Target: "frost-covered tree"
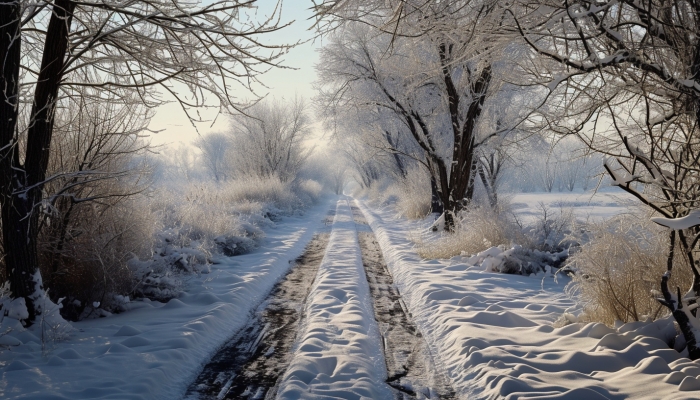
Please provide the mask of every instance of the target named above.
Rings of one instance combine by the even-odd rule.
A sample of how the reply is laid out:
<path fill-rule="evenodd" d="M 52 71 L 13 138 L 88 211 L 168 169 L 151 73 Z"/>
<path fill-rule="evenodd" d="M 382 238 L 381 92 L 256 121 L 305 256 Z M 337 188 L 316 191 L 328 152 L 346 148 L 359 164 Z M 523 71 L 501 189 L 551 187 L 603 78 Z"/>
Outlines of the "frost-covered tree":
<path fill-rule="evenodd" d="M 505 168 L 510 159 L 507 149 L 503 146 L 496 145 L 494 146 L 483 146 L 479 153 L 478 160 L 477 173 L 488 197 L 489 204 L 493 207 L 498 206 L 498 192 L 503 180 Z"/>
<path fill-rule="evenodd" d="M 190 108 L 203 104 L 206 95 L 208 100 L 216 99 L 220 108 L 238 107 L 232 93 L 235 87 L 247 87 L 258 71 L 274 64 L 282 49 L 266 46 L 263 52 L 257 36 L 279 29 L 276 16 L 257 24 L 243 15 L 255 1 L 216 1 L 205 4 L 175 0 L 143 0 L 123 2 L 100 1 L 84 2 L 69 0 L 40 1 L 0 0 L 0 195 L 4 262 L 13 298 L 26 303 L 29 324 L 41 310 L 39 299 L 45 295 L 38 267 L 37 239 L 44 185 L 46 181 L 56 115 L 62 111 L 55 106 L 62 97 L 75 95 L 78 90 L 96 102 L 104 101 L 107 94 L 119 96 L 135 92 L 144 106 L 154 107 L 171 98 L 175 99 L 191 118 Z"/>
<path fill-rule="evenodd" d="M 605 167 L 614 184 L 632 195 L 659 215 L 655 221 L 669 227 L 670 244 L 666 274 L 661 278 L 660 302 L 670 310 L 683 332 L 691 358 L 700 359 L 700 348 L 697 343 L 700 327 L 696 306 L 700 291 L 700 274 L 696 252 L 700 234 L 697 217 L 700 195 L 698 160 L 700 156 L 700 61 L 700 9 L 695 2 L 658 0 L 632 1 L 521 1 L 512 16 L 523 39 L 542 60 L 538 78 L 549 92 L 547 107 L 543 109 L 541 120 L 546 120 L 551 130 L 563 134 L 575 134 L 593 150 L 608 155 Z M 694 277 L 686 293 L 667 287 L 677 258 L 673 256 L 678 250 Z"/>
<path fill-rule="evenodd" d="M 231 147 L 231 139 L 228 135 L 221 133 L 211 133 L 200 137 L 196 140 L 195 144 L 200 151 L 200 163 L 208 173 L 217 182 L 225 181 L 230 169 L 228 165 L 227 154 Z"/>
<path fill-rule="evenodd" d="M 231 142 L 231 150 L 227 155 L 232 174 L 239 176 L 248 176 L 266 178 L 276 176 L 284 182 L 294 180 L 311 152 L 311 148 L 306 143 L 311 133 L 305 102 L 300 98 L 295 98 L 292 102 L 263 100 L 248 108 L 245 112 L 232 117 L 232 129 L 228 136 Z"/>
<path fill-rule="evenodd" d="M 176 179 L 178 180 L 184 178 L 186 182 L 190 182 L 196 177 L 196 157 L 190 146 L 181 144 L 171 149 L 169 153 L 169 159 L 172 176 L 168 176 L 171 180 Z"/>
<path fill-rule="evenodd" d="M 330 42 L 330 47 L 346 47 L 345 51 L 328 52 L 320 67 L 323 84 L 335 81 L 337 90 L 326 96 L 326 102 L 337 103 L 340 108 L 363 106 L 380 106 L 394 113 L 394 118 L 403 124 L 403 134 L 411 139 L 423 153 L 422 161 L 430 172 L 435 194 L 447 211 L 445 228 L 451 229 L 454 215 L 472 200 L 477 174 L 479 148 L 493 138 L 511 132 L 512 128 L 520 124 L 538 98 L 530 95 L 529 82 L 520 79 L 524 72 L 522 64 L 529 68 L 529 56 L 520 42 L 512 40 L 518 34 L 506 15 L 512 4 L 487 0 L 455 0 L 446 2 L 434 0 L 317 0 L 316 5 L 317 27 L 320 31 L 354 37 L 345 44 Z M 486 110 L 494 108 L 508 109 L 502 120 Z M 513 93 L 520 92 L 520 96 L 500 96 L 500 92 Z M 351 104 L 346 101 L 349 97 L 364 99 Z M 335 61 L 343 58 L 349 61 L 343 66 Z M 336 76 L 325 72 L 337 70 Z"/>
<path fill-rule="evenodd" d="M 409 38 L 407 33 L 396 35 L 368 29 L 364 23 L 347 23 L 336 30 L 322 51 L 318 74 L 324 86 L 321 99 L 329 105 L 333 117 L 351 114 L 346 109 L 359 108 L 382 108 L 382 114 L 402 127 L 399 132 L 412 141 L 422 154 L 419 159 L 431 173 L 438 197 L 447 212 L 446 229 L 452 229 L 453 215 L 471 201 L 476 176 L 477 148 L 500 134 L 507 133 L 509 129 L 491 126 L 481 118 L 488 95 L 501 87 L 501 80 L 493 77 L 505 69 L 507 51 L 497 45 L 476 40 L 482 47 L 475 46 L 463 36 L 455 38 L 438 29 L 436 34 L 422 32 Z M 460 26 L 448 7 L 424 15 L 419 25 L 431 19 L 434 27 L 455 24 Z M 454 12 L 477 15 L 480 9 L 488 17 L 496 6 L 482 4 L 475 9 L 475 5 Z M 483 27 L 488 23 L 478 17 L 471 21 Z M 454 26 L 449 32 L 459 32 Z M 380 22 L 370 20 L 375 26 Z M 470 33 L 477 36 L 476 29 Z"/>

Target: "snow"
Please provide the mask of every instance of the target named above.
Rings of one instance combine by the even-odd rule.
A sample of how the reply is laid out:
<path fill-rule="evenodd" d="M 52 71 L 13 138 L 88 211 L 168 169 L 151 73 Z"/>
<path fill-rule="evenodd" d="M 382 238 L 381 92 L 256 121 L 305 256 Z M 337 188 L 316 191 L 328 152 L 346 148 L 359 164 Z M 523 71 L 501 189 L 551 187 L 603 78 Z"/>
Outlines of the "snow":
<path fill-rule="evenodd" d="M 611 163 L 611 158 L 606 158 L 604 163 L 612 179 L 612 185 L 617 186 L 626 186 L 630 183 L 640 178 L 640 175 L 632 174 L 621 168 L 619 169 L 614 169 Z"/>
<path fill-rule="evenodd" d="M 0 333 L 10 329 L 9 333 L 0 337 L 0 345 L 21 345 L 0 350 L 0 366 L 2 373 L 0 384 L 0 398 L 78 399 L 173 399 L 181 397 L 204 363 L 219 346 L 246 323 L 252 310 L 264 299 L 275 283 L 289 269 L 290 261 L 302 254 L 305 246 L 322 226 L 330 203 L 323 201 L 302 216 L 286 217 L 268 230 L 260 248 L 249 254 L 233 257 L 219 257 L 209 273 L 191 277 L 184 295 L 165 303 L 145 300 L 127 303 L 128 311 L 108 317 L 73 323 L 74 331 L 66 340 L 54 342 L 47 338 L 42 352 L 42 332 L 51 333 L 51 327 L 40 327 L 39 323 L 26 331 L 16 319 L 4 318 Z"/>
<path fill-rule="evenodd" d="M 369 289 L 362 262 L 355 224 L 347 198 L 338 201 L 329 244 L 308 298 L 299 342 L 295 346 L 294 358 L 283 378 L 278 394 L 279 399 L 341 398 L 348 399 L 370 398 L 375 399 L 389 399 L 393 397 L 390 387 L 384 382 L 387 377 L 379 330 L 375 321 Z"/>
<path fill-rule="evenodd" d="M 522 222 L 531 223 L 542 214 L 541 203 L 558 213 L 559 210 L 571 210 L 576 218 L 581 220 L 598 221 L 606 219 L 619 214 L 627 212 L 638 203 L 632 196 L 621 190 L 611 188 L 604 191 L 592 192 L 575 191 L 571 192 L 556 192 L 520 193 L 508 195 L 514 213 Z"/>
<path fill-rule="evenodd" d="M 450 260 L 421 260 L 413 250 L 409 235 L 422 227 L 421 223 L 395 219 L 395 211 L 387 209 L 373 211 L 363 202 L 358 203 L 376 235 L 388 266 L 405 301 L 435 357 L 437 365 L 445 371 L 460 398 L 553 399 L 561 398 L 602 399 L 624 398 L 647 399 L 690 399 L 700 397 L 700 363 L 683 358 L 665 342 L 676 335 L 671 320 L 629 323 L 613 329 L 601 324 L 575 322 L 576 303 L 563 292 L 568 279 L 560 276 L 557 281 L 551 275 L 523 276 L 487 272 L 480 266 L 469 265 L 466 257 L 456 257 Z"/>
<path fill-rule="evenodd" d="M 357 201 L 378 241 L 394 281 L 425 340 L 436 367 L 446 375 L 460 398 L 552 399 L 565 398 L 600 399 L 700 399 L 700 362 L 689 361 L 667 345 L 676 334 L 671 319 L 623 324 L 611 328 L 597 323 L 581 323 L 576 315 L 580 307 L 564 290 L 569 278 L 548 273 L 526 276 L 491 272 L 508 251 L 495 246 L 475 255 L 466 255 L 447 260 L 422 260 L 416 255 L 410 238 L 427 222 L 398 219 L 392 209 L 373 210 L 367 203 Z M 25 309 L 21 303 L 5 305 L 9 312 L 0 325 L 1 398 L 57 399 L 179 399 L 216 349 L 246 324 L 255 309 L 317 231 L 323 230 L 330 203 L 326 201 L 301 216 L 287 217 L 268 229 L 260 248 L 249 254 L 216 259 L 210 273 L 192 277 L 183 295 L 166 303 L 145 300 L 126 302 L 127 312 L 75 323 L 69 336 L 49 318 L 25 330 L 17 320 Z M 330 241 L 304 308 L 292 361 L 281 378 L 278 394 L 279 399 L 348 398 L 392 398 L 392 390 L 386 383 L 386 366 L 349 201 L 345 196 L 337 200 Z M 628 210 L 618 190 L 594 194 L 575 193 L 519 194 L 511 198 L 519 218 L 536 218 L 540 201 L 551 206 L 576 207 L 577 217 L 599 219 Z"/>
<path fill-rule="evenodd" d="M 688 229 L 700 225 L 700 210 L 692 210 L 686 216 L 678 218 L 671 218 L 655 217 L 651 218 L 651 221 L 663 226 L 664 226 L 673 230 L 679 230 Z"/>

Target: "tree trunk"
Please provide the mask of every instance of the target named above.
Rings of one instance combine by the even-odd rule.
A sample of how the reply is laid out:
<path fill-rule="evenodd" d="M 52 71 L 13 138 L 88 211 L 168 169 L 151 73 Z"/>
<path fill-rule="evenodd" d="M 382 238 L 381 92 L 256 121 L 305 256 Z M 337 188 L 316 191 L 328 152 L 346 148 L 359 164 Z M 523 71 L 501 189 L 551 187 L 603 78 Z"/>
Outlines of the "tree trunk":
<path fill-rule="evenodd" d="M 57 0 L 53 6 L 53 12 L 47 30 L 40 70 L 35 90 L 27 139 L 24 169 L 19 163 L 19 153 L 15 146 L 8 160 L 3 159 L 3 172 L 10 170 L 10 174 L 2 174 L 11 181 L 3 185 L 2 223 L 3 227 L 3 244 L 7 252 L 5 256 L 6 269 L 10 282 L 10 289 L 14 298 L 24 297 L 29 314 L 27 322 L 31 325 L 37 312 L 41 312 L 41 305 L 35 303 L 43 289 L 38 267 L 37 244 L 38 225 L 40 212 L 39 208 L 42 198 L 42 190 L 48 164 L 53 127 L 56 101 L 63 74 L 64 64 L 68 46 L 68 34 L 75 5 L 71 0 Z M 13 131 L 10 142 L 15 141 Z M 8 142 L 3 136 L 3 144 Z M 18 23 L 20 13 L 16 14 Z"/>
<path fill-rule="evenodd" d="M 441 44 L 438 51 L 442 66 L 442 75 L 446 90 L 454 141 L 451 167 L 448 181 L 442 186 L 442 190 L 448 193 L 443 196 L 443 203 L 445 207 L 445 229 L 452 231 L 454 227 L 454 217 L 473 198 L 476 160 L 475 153 L 479 144 L 476 141 L 476 129 L 483 107 L 492 76 L 490 64 L 485 66 L 471 86 L 471 102 L 468 107 L 463 123 L 460 117 L 460 103 L 462 99 L 454 84 L 449 66 L 449 55 L 452 47 Z"/>
<path fill-rule="evenodd" d="M 488 197 L 490 206 L 495 209 L 497 202 L 495 191 L 492 187 L 489 177 L 488 179 L 483 167 L 479 166 L 477 169 L 478 174 L 484 187 Z"/>
<path fill-rule="evenodd" d="M 482 70 L 472 87 L 472 101 L 469 105 L 464 123 L 460 132 L 455 132 L 455 142 L 452 167 L 450 175 L 450 182 L 454 192 L 455 208 L 463 206 L 465 197 L 467 202 L 472 200 L 475 174 L 475 166 L 476 162 L 475 153 L 477 149 L 476 136 L 476 129 L 483 107 L 492 76 L 490 66 L 486 65 Z"/>
<path fill-rule="evenodd" d="M 437 185 L 435 178 L 432 176 L 430 177 L 431 191 L 431 213 L 443 214 L 444 208 L 442 202 L 441 202 Z"/>
<path fill-rule="evenodd" d="M 17 174 L 19 170 L 19 156 L 17 134 L 19 76 L 21 55 L 20 10 L 20 1 L 0 1 L 0 54 L 4 56 L 2 60 L 2 74 L 0 85 L 2 96 L 0 103 L 0 194 L 3 242 L 6 276 L 10 282 L 13 298 L 22 297 L 33 306 L 30 295 L 34 293 L 35 285 L 31 268 L 28 270 L 23 266 L 30 265 L 36 266 L 35 259 L 36 251 L 32 260 L 31 254 L 17 252 L 16 249 L 26 247 L 29 224 L 26 216 L 28 211 L 26 199 L 15 195 L 20 184 Z M 34 307 L 29 307 L 30 319 L 34 317 Z"/>
<path fill-rule="evenodd" d="M 396 165 L 400 173 L 402 178 L 404 178 L 407 176 L 407 172 L 406 168 L 399 155 L 396 151 L 391 151 Z M 396 144 L 393 139 L 389 131 L 388 130 L 384 130 L 385 137 L 391 149 L 397 149 Z"/>

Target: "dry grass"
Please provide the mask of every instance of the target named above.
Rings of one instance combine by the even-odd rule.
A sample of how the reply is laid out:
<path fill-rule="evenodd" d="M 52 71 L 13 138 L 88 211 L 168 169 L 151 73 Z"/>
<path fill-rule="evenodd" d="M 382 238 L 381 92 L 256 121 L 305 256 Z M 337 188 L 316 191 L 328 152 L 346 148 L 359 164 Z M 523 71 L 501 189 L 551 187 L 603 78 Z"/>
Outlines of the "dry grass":
<path fill-rule="evenodd" d="M 414 168 L 409 170 L 405 178 L 399 181 L 395 190 L 398 192 L 398 199 L 396 205 L 397 209 L 404 217 L 412 219 L 419 219 L 424 217 L 430 213 L 431 209 L 431 200 L 430 179 L 429 175 L 424 168 Z"/>
<path fill-rule="evenodd" d="M 317 182 L 308 180 L 295 183 L 284 183 L 277 178 L 261 179 L 250 179 L 233 180 L 220 184 L 207 184 L 191 185 L 178 192 L 161 193 L 154 201 L 151 208 L 161 215 L 162 225 L 167 229 L 174 229 L 178 231 L 177 244 L 184 247 L 190 246 L 194 240 L 204 252 L 212 252 L 216 246 L 215 239 L 222 237 L 259 237 L 263 234 L 259 229 L 280 213 L 290 213 L 303 208 L 318 198 L 322 192 L 322 188 Z"/>
<path fill-rule="evenodd" d="M 658 291 L 661 277 L 666 270 L 668 243 L 667 232 L 650 222 L 646 216 L 636 215 L 622 215 L 605 222 L 591 225 L 591 241 L 581 247 L 580 251 L 571 257 L 569 264 L 577 271 L 571 289 L 585 307 L 582 316 L 583 320 L 601 322 L 611 326 L 618 320 L 624 322 L 636 321 L 648 318 L 655 319 L 666 314 L 667 309 L 661 306 L 652 295 L 652 291 Z M 683 256 L 678 251 L 670 287 L 680 286 L 682 291 L 686 291 L 692 281 L 692 274 Z"/>
<path fill-rule="evenodd" d="M 431 196 L 430 177 L 424 168 L 416 167 L 409 170 L 405 177 L 394 180 L 374 181 L 369 189 L 355 193 L 356 198 L 366 194 L 369 198 L 382 204 L 388 204 L 392 203 L 401 216 L 411 219 L 419 219 L 423 218 L 431 212 Z"/>
<path fill-rule="evenodd" d="M 506 245 L 513 243 L 522 243 L 526 241 L 521 233 L 521 229 L 512 218 L 512 214 L 507 211 L 507 205 L 494 209 L 489 207 L 477 206 L 470 207 L 459 214 L 455 233 L 444 233 L 436 238 L 425 237 L 420 240 L 416 241 L 416 249 L 419 255 L 426 259 L 446 259 L 462 254 L 476 254 L 493 246 Z"/>
<path fill-rule="evenodd" d="M 107 310 L 118 310 L 119 304 L 110 304 L 114 294 L 130 294 L 133 288 L 133 278 L 127 264 L 129 260 L 135 256 L 145 257 L 149 255 L 152 247 L 156 224 L 155 215 L 148 212 L 148 208 L 141 204 L 142 199 L 130 198 L 108 207 L 89 204 L 76 208 L 63 247 L 58 251 L 43 235 L 40 244 L 41 272 L 53 296 L 69 298 L 61 312 L 68 318 L 75 320 L 79 318 L 85 306 L 98 302 Z"/>

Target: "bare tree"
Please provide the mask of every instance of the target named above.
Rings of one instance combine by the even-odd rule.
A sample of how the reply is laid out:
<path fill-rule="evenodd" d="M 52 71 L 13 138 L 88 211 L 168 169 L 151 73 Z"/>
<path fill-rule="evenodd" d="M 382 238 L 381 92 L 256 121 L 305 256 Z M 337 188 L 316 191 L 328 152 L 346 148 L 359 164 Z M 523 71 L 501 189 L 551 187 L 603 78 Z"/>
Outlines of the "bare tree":
<path fill-rule="evenodd" d="M 276 176 L 284 182 L 290 181 L 295 178 L 310 154 L 311 148 L 305 146 L 305 142 L 308 138 L 310 133 L 310 121 L 308 117 L 304 101 L 299 97 L 290 102 L 264 100 L 247 109 L 245 114 L 240 114 L 232 117 L 232 130 L 228 136 L 232 142 L 232 151 L 229 155 L 229 161 L 234 174 L 266 178 Z"/>
<path fill-rule="evenodd" d="M 355 180 L 359 183 L 362 188 L 367 189 L 376 181 L 385 176 L 386 169 L 390 168 L 388 160 L 387 153 L 374 147 L 368 147 L 365 142 L 360 140 L 356 137 L 350 137 L 340 141 L 343 154 L 353 168 Z"/>
<path fill-rule="evenodd" d="M 216 182 L 220 182 L 226 180 L 229 168 L 227 164 L 227 153 L 231 147 L 231 139 L 228 135 L 221 133 L 211 133 L 198 138 L 195 144 L 201 152 L 200 156 L 202 164 Z"/>
<path fill-rule="evenodd" d="M 556 185 L 559 170 L 557 161 L 555 159 L 554 155 L 551 150 L 547 154 L 546 158 L 541 158 L 536 166 L 535 174 L 540 185 L 545 192 L 551 193 Z"/>
<path fill-rule="evenodd" d="M 42 308 L 38 299 L 44 296 L 43 284 L 38 270 L 37 241 L 43 187 L 46 180 L 58 100 L 64 96 L 87 95 L 99 102 L 107 92 L 116 96 L 135 91 L 145 106 L 154 107 L 164 102 L 161 92 L 175 98 L 191 118 L 190 109 L 203 104 L 206 95 L 219 101 L 218 108 L 238 107 L 232 93 L 234 83 L 247 87 L 258 71 L 273 65 L 283 49 L 265 46 L 257 42 L 258 35 L 279 29 L 277 14 L 258 24 L 241 18 L 254 1 L 218 1 L 202 6 L 197 3 L 174 0 L 143 0 L 127 2 L 80 2 L 72 0 L 48 0 L 29 3 L 18 0 L 1 0 L 0 5 L 0 56 L 2 60 L 0 116 L 0 195 L 5 267 L 13 297 L 24 299 L 28 308 L 30 325 Z"/>
<path fill-rule="evenodd" d="M 464 207 L 472 198 L 477 161 L 476 150 L 490 139 L 508 130 L 488 129 L 480 120 L 488 92 L 499 87 L 492 83 L 493 69 L 491 63 L 467 59 L 473 49 L 459 41 L 451 41 L 443 35 L 434 38 L 427 35 L 410 38 L 368 32 L 366 25 L 349 23 L 339 29 L 322 52 L 319 73 L 327 91 L 321 96 L 331 109 L 329 114 L 335 117 L 342 115 L 344 109 L 354 107 L 379 107 L 400 124 L 402 133 L 413 141 L 422 153 L 420 160 L 431 173 L 438 196 L 447 213 L 446 228 L 451 230 L 454 221 L 453 215 Z M 440 25 L 446 18 L 431 16 Z M 401 150 L 393 147 L 394 153 Z"/>
<path fill-rule="evenodd" d="M 172 150 L 170 159 L 172 167 L 176 176 L 180 179 L 184 177 L 187 182 L 191 182 L 195 178 L 196 158 L 190 146 L 180 144 Z"/>
<path fill-rule="evenodd" d="M 694 1 L 639 1 L 584 1 L 564 3 L 554 1 L 520 2 L 518 15 L 512 14 L 524 41 L 547 62 L 539 78 L 549 92 L 548 104 L 541 116 L 555 132 L 578 135 L 591 149 L 610 156 L 605 167 L 614 184 L 632 195 L 659 215 L 656 221 L 671 228 L 667 270 L 661 280 L 661 303 L 669 309 L 680 326 L 692 359 L 700 359 L 700 348 L 697 343 L 700 327 L 694 307 L 700 294 L 700 274 L 698 270 L 696 252 L 700 234 L 695 222 L 700 194 L 698 161 L 700 157 L 698 126 L 700 119 L 700 8 Z M 687 294 L 682 295 L 679 287 L 674 291 L 667 286 L 673 270 L 676 248 L 683 254 L 684 263 L 692 270 L 694 278 Z"/>
<path fill-rule="evenodd" d="M 506 149 L 502 146 L 496 146 L 493 148 L 482 148 L 478 160 L 477 172 L 484 187 L 491 207 L 496 207 L 498 204 L 498 190 L 503 178 L 505 166 L 509 159 Z"/>

